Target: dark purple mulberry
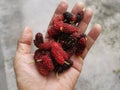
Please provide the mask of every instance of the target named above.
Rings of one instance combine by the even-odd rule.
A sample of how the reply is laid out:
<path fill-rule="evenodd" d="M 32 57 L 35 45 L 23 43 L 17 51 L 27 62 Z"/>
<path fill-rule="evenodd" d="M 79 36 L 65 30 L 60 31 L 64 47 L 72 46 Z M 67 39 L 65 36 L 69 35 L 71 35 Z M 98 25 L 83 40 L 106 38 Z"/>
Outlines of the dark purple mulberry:
<path fill-rule="evenodd" d="M 86 47 L 86 35 L 85 34 L 81 34 L 78 39 L 78 41 L 76 45 L 77 48 L 75 54 L 77 55 L 81 55 Z"/>
<path fill-rule="evenodd" d="M 64 50 L 66 50 L 70 49 L 74 47 L 77 41 L 77 38 L 72 36 L 73 35 L 71 35 L 64 33 L 60 36 L 60 38 L 59 42 L 60 42 Z"/>
<path fill-rule="evenodd" d="M 43 37 L 42 33 L 38 32 L 40 33 L 37 33 L 35 36 L 34 45 L 39 48 L 39 46 L 42 42 L 43 44 Z"/>
<path fill-rule="evenodd" d="M 82 12 L 77 13 L 75 23 L 77 24 L 78 23 L 79 24 L 82 20 L 84 17 L 84 11 L 80 11 Z"/>
<path fill-rule="evenodd" d="M 73 15 L 69 12 L 66 12 L 63 14 L 64 18 L 64 23 L 70 23 L 71 19 Z"/>
<path fill-rule="evenodd" d="M 55 70 L 54 71 L 58 73 L 61 73 L 69 69 L 73 64 L 73 62 L 69 59 L 70 60 L 65 60 L 65 62 L 67 62 L 62 65 L 59 64 L 55 65 Z"/>

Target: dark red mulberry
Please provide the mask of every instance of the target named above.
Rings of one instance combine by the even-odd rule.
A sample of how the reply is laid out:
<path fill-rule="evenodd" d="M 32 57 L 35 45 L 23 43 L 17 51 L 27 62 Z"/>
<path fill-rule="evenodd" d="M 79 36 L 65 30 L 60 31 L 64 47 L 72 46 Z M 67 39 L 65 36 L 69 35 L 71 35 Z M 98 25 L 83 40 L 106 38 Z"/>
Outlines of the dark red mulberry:
<path fill-rule="evenodd" d="M 34 44 L 36 47 L 39 47 L 40 44 L 43 43 L 43 37 L 42 33 L 38 32 L 40 33 L 37 33 L 35 37 Z"/>
<path fill-rule="evenodd" d="M 85 34 L 81 34 L 79 38 L 78 37 L 78 42 L 76 46 L 77 48 L 75 54 L 77 55 L 81 55 L 83 52 L 86 46 L 86 35 Z"/>
<path fill-rule="evenodd" d="M 57 63 L 62 64 L 64 64 L 65 59 L 68 59 L 67 53 L 63 50 L 59 43 L 54 42 L 53 44 L 52 42 L 52 45 L 51 52 L 53 56 L 57 62 Z"/>
<path fill-rule="evenodd" d="M 53 27 L 55 30 L 59 30 L 63 29 L 63 21 L 58 21 L 60 22 L 56 22 L 53 26 Z"/>
<path fill-rule="evenodd" d="M 51 39 L 52 40 L 50 40 L 39 45 L 39 49 L 42 50 L 50 50 L 51 48 L 52 41 L 53 42 L 55 41 Z"/>
<path fill-rule="evenodd" d="M 41 58 L 42 54 L 41 55 L 41 50 L 37 49 L 34 54 L 34 60 L 37 60 Z"/>
<path fill-rule="evenodd" d="M 41 59 L 42 56 L 46 55 L 50 55 L 50 52 L 48 51 L 43 50 L 39 49 L 37 49 L 34 54 L 34 59 L 36 63 L 36 60 Z"/>
<path fill-rule="evenodd" d="M 61 21 L 56 23 L 55 22 L 54 27 L 57 31 L 58 30 L 63 31 L 61 32 L 70 33 L 68 34 L 78 32 L 78 27 L 76 27 L 72 25 L 65 23 L 64 23 Z"/>
<path fill-rule="evenodd" d="M 49 28 L 47 33 L 48 33 L 49 38 L 53 38 L 55 41 L 58 40 L 59 37 L 61 33 L 61 31 L 53 28 L 52 26 L 51 28 Z"/>
<path fill-rule="evenodd" d="M 53 23 L 53 26 L 56 22 L 63 21 L 63 17 L 64 18 L 61 14 L 61 16 L 57 15 L 59 16 L 55 16 L 53 19 L 52 25 Z"/>
<path fill-rule="evenodd" d="M 80 23 L 84 17 L 84 11 L 80 11 L 82 12 L 77 13 L 75 23 Z"/>
<path fill-rule="evenodd" d="M 36 62 L 36 66 L 38 70 L 40 73 L 41 74 L 44 76 L 47 76 L 49 73 L 50 71 L 47 69 L 48 68 L 44 66 L 42 62 Z"/>
<path fill-rule="evenodd" d="M 43 57 L 41 58 L 44 66 L 46 66 L 48 70 L 52 71 L 54 68 L 54 67 L 51 57 L 48 55 L 43 55 L 45 56 L 41 56 Z"/>
<path fill-rule="evenodd" d="M 78 27 L 76 27 L 72 25 L 65 23 L 63 25 L 63 29 L 60 30 L 66 33 L 73 33 L 78 32 Z"/>

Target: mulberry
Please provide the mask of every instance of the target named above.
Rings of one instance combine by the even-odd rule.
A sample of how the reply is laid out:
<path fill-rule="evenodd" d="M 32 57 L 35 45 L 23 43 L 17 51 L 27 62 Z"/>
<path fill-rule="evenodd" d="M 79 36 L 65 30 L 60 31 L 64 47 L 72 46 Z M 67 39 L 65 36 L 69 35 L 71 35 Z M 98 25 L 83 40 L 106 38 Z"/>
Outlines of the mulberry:
<path fill-rule="evenodd" d="M 76 52 L 74 53 L 77 55 L 81 55 L 83 52 L 86 46 L 86 35 L 85 34 L 81 34 L 79 38 L 78 37 L 78 42 L 76 46 L 77 48 Z"/>
<path fill-rule="evenodd" d="M 56 66 L 54 71 L 60 73 L 61 73 L 70 68 L 73 64 L 73 62 L 69 59 L 70 60 L 66 60 L 67 64 L 65 63 L 62 65 L 59 64 Z"/>
<path fill-rule="evenodd" d="M 56 22 L 63 21 L 63 17 L 64 18 L 61 14 L 61 16 L 57 15 L 59 16 L 54 17 L 52 24 L 54 25 Z"/>
<path fill-rule="evenodd" d="M 50 71 L 47 69 L 48 68 L 44 66 L 41 62 L 37 62 L 36 65 L 37 68 L 41 75 L 42 73 L 43 76 L 47 76 L 49 73 Z"/>
<path fill-rule="evenodd" d="M 68 34 L 78 32 L 78 27 L 76 27 L 72 25 L 65 23 L 64 24 L 61 20 L 60 22 L 55 23 L 53 27 L 57 30 L 59 30 L 66 33 L 70 33 Z"/>
<path fill-rule="evenodd" d="M 75 23 L 80 23 L 84 17 L 84 11 L 80 11 L 82 12 L 77 13 Z"/>
<path fill-rule="evenodd" d="M 64 23 L 66 23 L 70 24 L 71 19 L 73 15 L 69 12 L 66 12 L 63 14 L 64 18 Z"/>
<path fill-rule="evenodd" d="M 50 50 L 51 49 L 51 45 L 54 40 L 50 39 L 52 40 L 50 40 L 39 45 L 39 49 L 42 50 Z"/>
<path fill-rule="evenodd" d="M 38 49 L 35 51 L 34 56 L 35 63 L 37 68 L 40 73 L 44 76 L 48 75 L 50 72 L 54 71 L 56 74 L 57 75 L 67 70 L 73 65 L 73 61 L 69 59 L 71 58 L 71 56 L 75 54 L 77 55 L 81 55 L 83 52 L 86 46 L 86 35 L 84 34 L 79 35 L 78 30 L 80 29 L 77 27 L 84 17 L 84 12 L 82 11 L 78 13 L 76 14 L 78 15 L 73 15 L 72 13 L 68 12 L 66 12 L 62 15 L 55 16 L 51 22 L 51 25 L 47 32 L 48 34 L 48 38 L 49 40 L 45 42 L 44 40 L 43 42 L 43 37 L 41 33 L 37 33 L 35 37 L 34 43 L 35 45 Z"/>
<path fill-rule="evenodd" d="M 49 55 L 45 55 L 41 58 L 43 62 L 44 67 L 45 65 L 49 71 L 51 71 L 55 68 L 54 67 L 51 57 Z"/>
<path fill-rule="evenodd" d="M 39 47 L 40 44 L 43 43 L 43 37 L 42 33 L 38 32 L 40 33 L 37 33 L 35 37 L 34 44 L 36 47 Z"/>
<path fill-rule="evenodd" d="M 61 46 L 57 43 L 56 42 L 52 43 L 52 45 L 51 52 L 53 56 L 57 62 L 57 63 L 62 64 L 64 64 L 65 59 L 68 59 L 67 53 L 61 48 L 63 47 L 59 47 Z"/>
<path fill-rule="evenodd" d="M 60 41 L 62 46 L 64 50 L 66 50 L 70 49 L 74 47 L 77 41 L 77 39 L 71 36 L 67 36 L 69 37 L 64 38 Z"/>

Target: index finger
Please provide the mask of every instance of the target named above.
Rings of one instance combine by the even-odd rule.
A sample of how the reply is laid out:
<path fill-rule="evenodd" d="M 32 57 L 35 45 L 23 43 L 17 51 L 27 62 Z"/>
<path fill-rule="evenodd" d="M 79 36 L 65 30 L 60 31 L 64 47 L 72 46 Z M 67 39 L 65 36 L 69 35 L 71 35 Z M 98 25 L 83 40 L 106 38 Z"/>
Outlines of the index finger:
<path fill-rule="evenodd" d="M 49 24 L 48 29 L 52 24 L 53 18 L 58 15 L 62 15 L 65 11 L 66 13 L 66 11 L 68 7 L 68 2 L 66 0 L 62 0 L 59 4 L 55 11 L 51 20 Z M 47 40 L 48 34 L 46 32 L 45 39 L 46 40 Z"/>
<path fill-rule="evenodd" d="M 51 25 L 51 23 L 54 17 L 58 15 L 62 15 L 65 11 L 66 13 L 66 11 L 68 7 L 68 2 L 66 0 L 62 0 L 59 4 L 55 11 L 53 16 L 51 20 L 49 25 Z"/>

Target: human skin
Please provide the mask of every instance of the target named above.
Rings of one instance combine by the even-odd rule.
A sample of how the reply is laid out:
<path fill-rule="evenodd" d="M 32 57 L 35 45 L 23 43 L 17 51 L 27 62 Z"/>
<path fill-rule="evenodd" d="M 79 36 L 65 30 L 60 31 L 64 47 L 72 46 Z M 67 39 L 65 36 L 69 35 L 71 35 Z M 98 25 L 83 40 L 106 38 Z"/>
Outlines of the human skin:
<path fill-rule="evenodd" d="M 55 75 L 54 72 L 52 72 L 47 76 L 43 76 L 38 72 L 34 63 L 32 64 L 30 64 L 30 62 L 34 62 L 33 57 L 33 53 L 30 52 L 31 42 L 32 44 L 32 39 L 33 35 L 32 34 L 32 30 L 28 27 L 26 27 L 21 35 L 19 41 L 18 39 L 18 44 L 14 61 L 14 70 L 15 72 L 18 89 L 19 90 L 73 90 L 80 74 L 82 69 L 84 59 L 86 56 L 91 47 L 94 43 L 99 35 L 101 31 L 101 27 L 99 24 L 95 24 L 88 34 L 87 37 L 87 42 L 86 47 L 82 55 L 80 56 L 75 56 L 75 55 L 71 57 L 71 61 L 72 60 L 74 64 L 73 65 L 70 69 L 60 74 L 59 73 L 59 78 L 61 79 L 57 80 Z M 91 19 L 93 14 L 92 10 L 88 8 L 88 9 L 85 10 L 84 18 L 83 19 L 79 26 L 79 33 L 84 33 L 86 30 Z M 62 0 L 64 1 L 61 1 L 56 10 L 53 16 L 53 17 L 56 15 L 60 15 L 64 13 L 67 9 L 68 8 L 68 4 L 66 0 Z M 74 14 L 76 14 L 82 10 L 83 10 L 84 6 L 82 3 L 79 2 L 75 4 L 71 12 Z M 51 20 L 52 22 L 52 19 Z M 50 24 L 51 26 L 51 23 Z"/>

